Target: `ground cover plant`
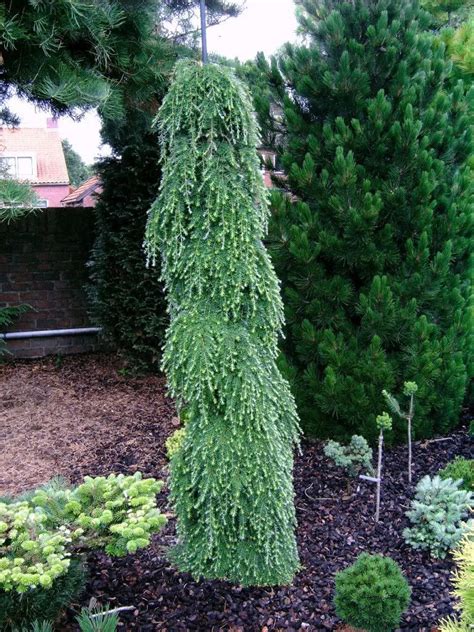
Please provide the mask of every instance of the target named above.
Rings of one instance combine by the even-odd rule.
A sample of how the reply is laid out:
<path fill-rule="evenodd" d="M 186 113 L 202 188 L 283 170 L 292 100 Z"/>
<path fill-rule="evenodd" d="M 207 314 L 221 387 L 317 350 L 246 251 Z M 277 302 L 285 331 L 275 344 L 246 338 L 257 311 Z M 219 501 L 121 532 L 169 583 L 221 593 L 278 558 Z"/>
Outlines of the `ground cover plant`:
<path fill-rule="evenodd" d="M 395 0 L 340 2 L 303 0 L 300 5 L 300 27 L 306 38 L 306 46 L 287 45 L 270 74 L 284 117 L 281 162 L 287 178 L 278 180 L 275 185 L 285 190 L 272 195 L 273 211 L 269 234 L 270 248 L 282 286 L 288 326 L 283 348 L 302 422 L 309 433 L 346 441 L 354 432 L 376 441 L 375 417 L 385 408 L 381 389 L 400 393 L 405 379 L 418 384 L 416 416 L 412 427 L 415 439 L 446 432 L 457 424 L 465 392 L 470 331 L 468 250 L 471 237 L 469 217 L 472 211 L 472 176 L 467 160 L 473 151 L 470 100 L 466 86 L 452 81 L 451 65 L 438 41 L 428 32 L 430 19 L 415 1 Z M 395 417 L 392 440 L 406 441 L 406 422 Z"/>
<path fill-rule="evenodd" d="M 182 446 L 171 461 L 171 499 L 176 512 L 179 541 L 173 555 L 180 569 L 199 577 L 227 579 L 245 585 L 290 584 L 299 565 L 296 547 L 292 479 L 293 447 L 298 437 L 298 423 L 293 398 L 276 365 L 277 341 L 283 318 L 278 282 L 263 244 L 268 216 L 267 198 L 256 152 L 258 136 L 248 92 L 229 69 L 180 61 L 173 83 L 158 114 L 157 125 L 162 145 L 163 176 L 158 199 L 150 211 L 145 242 L 151 264 L 161 255 L 171 321 L 166 337 L 163 366 L 179 411 L 186 411 L 186 433 Z"/>

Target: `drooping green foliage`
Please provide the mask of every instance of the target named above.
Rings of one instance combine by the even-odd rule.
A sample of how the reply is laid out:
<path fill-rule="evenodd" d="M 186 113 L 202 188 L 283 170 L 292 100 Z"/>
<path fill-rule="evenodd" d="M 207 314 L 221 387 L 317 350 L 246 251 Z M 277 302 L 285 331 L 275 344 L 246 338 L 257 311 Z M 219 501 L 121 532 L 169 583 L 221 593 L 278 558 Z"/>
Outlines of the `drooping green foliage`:
<path fill-rule="evenodd" d="M 432 478 L 425 476 L 419 482 L 416 488 L 416 493 L 409 510 L 406 514 L 410 521 L 410 527 L 403 530 L 403 536 L 406 542 L 415 549 L 428 550 L 433 557 L 444 558 L 448 552 L 456 546 L 464 535 L 474 524 L 472 519 L 466 520 L 474 508 L 474 494 L 461 488 L 462 480 L 442 479 L 438 474 Z"/>
<path fill-rule="evenodd" d="M 146 251 L 153 264 L 161 253 L 171 322 L 167 332 L 163 366 L 179 410 L 186 406 L 186 436 L 182 446 L 171 462 L 171 493 L 178 520 L 179 543 L 173 554 L 180 568 L 206 578 L 223 578 L 246 585 L 290 583 L 298 566 L 294 529 L 295 525 L 292 482 L 293 446 L 298 436 L 298 425 L 293 398 L 276 365 L 277 337 L 282 325 L 282 307 L 277 279 L 262 241 L 265 234 L 268 215 L 267 201 L 256 152 L 258 137 L 248 93 L 230 69 L 209 65 L 203 67 L 192 62 L 178 63 L 175 78 L 156 119 L 162 145 L 163 177 L 158 198 L 150 212 L 146 235 Z"/>
<path fill-rule="evenodd" d="M 274 193 L 270 249 L 282 284 L 288 327 L 283 349 L 303 423 L 308 432 L 342 439 L 356 432 L 375 440 L 375 417 L 383 408 L 382 389 L 400 390 L 404 379 L 415 380 L 419 387 L 413 434 L 417 438 L 448 430 L 457 424 L 465 390 L 472 325 L 467 308 L 470 290 L 468 257 L 472 216 L 472 176 L 465 163 L 472 150 L 472 97 L 459 82 L 452 88 L 449 60 L 428 30 L 429 17 L 411 0 L 348 1 L 302 0 L 300 24 L 308 45 L 287 47 L 280 61 L 284 90 L 281 95 L 287 129 L 282 161 L 288 179 L 279 182 L 291 195 Z M 394 440 L 405 440 L 405 423 L 394 418 Z"/>
<path fill-rule="evenodd" d="M 353 565 L 336 574 L 335 585 L 335 602 L 337 615 L 346 623 L 358 628 L 362 628 L 368 632 L 390 632 L 399 626 L 402 616 L 410 601 L 411 591 L 408 583 L 396 562 L 388 557 L 363 553 L 357 559 Z"/>

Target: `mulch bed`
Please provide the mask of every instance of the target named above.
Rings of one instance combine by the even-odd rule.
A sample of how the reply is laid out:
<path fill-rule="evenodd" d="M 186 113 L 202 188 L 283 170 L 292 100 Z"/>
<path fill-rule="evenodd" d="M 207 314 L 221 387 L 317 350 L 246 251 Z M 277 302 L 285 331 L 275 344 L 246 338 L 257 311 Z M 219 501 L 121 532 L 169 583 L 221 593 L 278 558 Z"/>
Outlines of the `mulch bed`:
<path fill-rule="evenodd" d="M 164 552 L 176 540 L 173 521 L 155 538 L 152 547 L 133 556 L 113 559 L 101 554 L 90 555 L 90 577 L 83 605 L 93 596 L 110 607 L 133 606 L 134 610 L 121 614 L 122 629 L 144 632 L 206 631 L 259 632 L 309 630 L 337 630 L 339 623 L 332 604 L 335 572 L 351 564 L 361 551 L 390 555 L 401 565 L 413 590 L 412 601 L 401 630 L 433 630 L 441 617 L 453 613 L 450 578 L 453 560 L 435 560 L 406 546 L 400 534 L 406 525 L 405 513 L 413 493 L 406 484 L 406 449 L 402 447 L 386 451 L 381 523 L 374 524 L 374 487 L 369 483 L 361 483 L 359 491 L 348 501 L 342 501 L 346 483 L 338 470 L 325 459 L 321 444 L 304 442 L 296 459 L 295 482 L 299 545 L 302 569 L 290 587 L 246 589 L 217 581 L 197 581 L 170 566 Z M 0 368 L 0 493 L 21 491 L 48 479 L 58 473 L 77 483 L 85 474 L 132 473 L 137 470 L 164 480 L 167 470 L 163 441 L 177 424 L 171 400 L 166 398 L 163 378 L 154 376 L 137 378 L 121 376 L 119 361 L 113 357 L 84 356 L 65 359 L 61 368 L 52 361 L 18 363 Z M 414 444 L 414 480 L 436 472 L 457 454 L 473 457 L 474 444 L 465 431 L 458 431 L 444 441 Z M 75 630 L 72 612 L 60 630 Z M 160 497 L 160 506 L 167 511 L 166 490 Z"/>

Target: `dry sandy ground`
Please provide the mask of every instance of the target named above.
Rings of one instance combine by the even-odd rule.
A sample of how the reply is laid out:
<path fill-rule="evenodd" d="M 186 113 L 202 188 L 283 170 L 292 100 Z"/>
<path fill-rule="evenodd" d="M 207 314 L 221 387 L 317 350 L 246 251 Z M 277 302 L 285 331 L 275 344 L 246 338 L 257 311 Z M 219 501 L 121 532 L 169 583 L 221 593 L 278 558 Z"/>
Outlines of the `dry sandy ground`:
<path fill-rule="evenodd" d="M 112 461 L 115 471 L 140 469 L 146 473 L 157 461 L 164 462 L 163 447 L 166 436 L 171 432 L 176 421 L 172 403 L 164 394 L 164 378 L 153 376 L 137 378 L 123 377 L 120 373 L 120 362 L 113 356 L 86 355 L 67 357 L 60 363 L 52 359 L 0 364 L 0 495 L 12 494 L 30 489 L 57 475 L 65 476 L 73 482 L 79 480 L 86 474 L 106 474 L 101 469 L 101 463 L 106 461 L 109 469 Z"/>

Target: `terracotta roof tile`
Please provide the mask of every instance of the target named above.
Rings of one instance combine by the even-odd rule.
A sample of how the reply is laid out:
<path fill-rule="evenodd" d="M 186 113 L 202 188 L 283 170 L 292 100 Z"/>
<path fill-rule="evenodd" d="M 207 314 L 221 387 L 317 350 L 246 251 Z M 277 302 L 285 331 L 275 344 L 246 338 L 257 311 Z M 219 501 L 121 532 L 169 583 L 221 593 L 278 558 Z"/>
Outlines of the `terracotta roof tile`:
<path fill-rule="evenodd" d="M 98 175 L 93 175 L 87 180 L 83 183 L 77 188 L 66 196 L 62 201 L 63 204 L 70 204 L 81 201 L 88 195 L 96 189 L 101 184 Z"/>
<path fill-rule="evenodd" d="M 69 184 L 69 178 L 60 137 L 56 129 L 32 128 L 10 128 L 0 127 L 0 155 L 3 153 L 30 152 L 36 157 L 37 173 L 37 178 L 31 181 L 37 184 Z"/>

